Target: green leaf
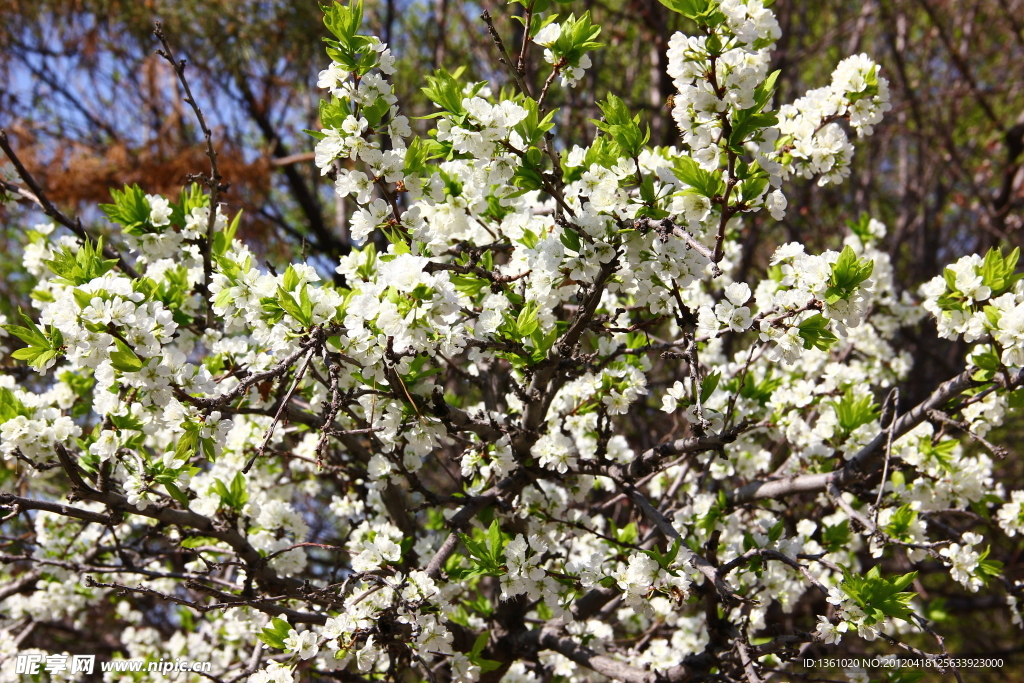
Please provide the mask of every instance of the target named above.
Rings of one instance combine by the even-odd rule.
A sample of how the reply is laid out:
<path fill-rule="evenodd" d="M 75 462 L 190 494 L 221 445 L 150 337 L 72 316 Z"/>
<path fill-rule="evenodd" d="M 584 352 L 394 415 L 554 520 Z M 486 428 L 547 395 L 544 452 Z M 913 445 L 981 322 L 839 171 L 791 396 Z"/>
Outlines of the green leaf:
<path fill-rule="evenodd" d="M 126 185 L 123 191 L 110 190 L 114 204 L 101 204 L 99 208 L 104 212 L 111 221 L 122 226 L 125 233 L 133 235 L 138 235 L 157 230 L 150 222 L 151 208 L 144 192 L 135 184 L 130 186 Z"/>
<path fill-rule="evenodd" d="M 748 140 L 752 135 L 761 130 L 778 124 L 778 118 L 776 114 L 771 112 L 757 112 L 752 108 L 738 112 L 735 117 L 729 139 L 729 145 L 736 151 L 742 150 L 742 144 Z"/>
<path fill-rule="evenodd" d="M 491 523 L 488 530 L 488 546 L 491 558 L 496 565 L 502 564 L 504 560 L 504 551 L 507 540 L 501 529 L 496 517 Z"/>
<path fill-rule="evenodd" d="M 79 286 L 101 276 L 116 266 L 117 260 L 107 260 L 102 258 L 102 237 L 94 244 L 86 239 L 77 252 L 73 252 L 69 246 L 62 247 L 61 251 L 54 254 L 54 259 L 43 261 L 53 273 L 58 276 L 54 281 L 64 285 Z"/>
<path fill-rule="evenodd" d="M 826 301 L 831 305 L 840 300 L 849 299 L 850 295 L 866 280 L 870 277 L 873 271 L 874 261 L 870 259 L 859 259 L 851 247 L 847 245 L 833 264 L 828 287 L 826 291 Z"/>
<path fill-rule="evenodd" d="M 362 108 L 361 113 L 366 120 L 370 128 L 377 128 L 384 116 L 388 113 L 390 106 L 387 100 L 383 98 L 379 98 L 370 105 Z"/>
<path fill-rule="evenodd" d="M 354 38 L 362 23 L 363 11 L 363 5 L 362 0 L 358 0 L 347 6 L 338 2 L 333 2 L 329 5 L 320 5 L 324 13 L 324 24 L 333 35 L 346 47 L 352 47 Z"/>
<path fill-rule="evenodd" d="M 285 649 L 284 641 L 288 636 L 291 626 L 285 621 L 279 618 L 273 618 L 271 622 L 271 626 L 265 627 L 257 636 L 268 645 L 277 649 Z"/>
<path fill-rule="evenodd" d="M 894 512 L 889 522 L 884 528 L 885 532 L 890 536 L 898 540 L 909 541 L 909 530 L 911 526 L 917 518 L 917 511 L 913 510 L 909 504 L 904 504 Z"/>
<path fill-rule="evenodd" d="M 144 427 L 143 423 L 137 418 L 131 415 L 109 415 L 108 418 L 115 429 L 120 430 L 142 431 Z"/>
<path fill-rule="evenodd" d="M 248 501 L 249 497 L 244 476 L 240 470 L 236 474 L 229 485 L 225 485 L 224 482 L 218 479 L 214 481 L 213 488 L 214 492 L 218 495 L 223 506 L 235 510 L 240 511 Z"/>
<path fill-rule="evenodd" d="M 291 293 L 299 283 L 299 277 L 296 271 L 292 265 L 289 265 L 285 272 L 283 279 L 283 288 Z"/>
<path fill-rule="evenodd" d="M 464 114 L 465 110 L 462 105 L 463 96 L 461 87 L 453 75 L 444 69 L 438 69 L 434 75 L 426 75 L 427 86 L 422 89 L 423 93 L 433 102 L 442 109 L 452 114 L 459 115 Z"/>
<path fill-rule="evenodd" d="M 313 306 L 308 293 L 308 286 L 304 285 L 300 290 L 299 295 L 299 305 L 302 315 L 301 319 L 307 327 L 312 326 L 313 317 L 312 312 Z"/>
<path fill-rule="evenodd" d="M 702 16 L 708 9 L 710 5 L 710 0 L 658 0 L 665 6 L 671 10 L 689 18 L 695 20 Z"/>
<path fill-rule="evenodd" d="M 856 395 L 851 387 L 846 392 L 841 400 L 837 402 L 833 401 L 829 402 L 836 412 L 838 423 L 845 437 L 861 426 L 872 422 L 879 417 L 880 409 L 870 393 Z"/>
<path fill-rule="evenodd" d="M 14 394 L 9 388 L 4 387 L 0 387 L 0 422 L 6 422 L 18 416 L 32 417 L 33 411 L 25 406 Z"/>
<path fill-rule="evenodd" d="M 587 52 L 603 46 L 604 45 L 595 41 L 601 31 L 601 27 L 592 23 L 590 11 L 587 11 L 577 19 L 573 13 L 562 21 L 559 36 L 550 49 L 554 56 L 559 59 L 563 59 L 570 65 L 574 66 L 578 65 L 580 58 Z"/>
<path fill-rule="evenodd" d="M 516 331 L 519 338 L 527 338 L 538 328 L 539 324 L 537 317 L 537 305 L 533 302 L 528 302 L 520 312 L 516 321 Z"/>
<path fill-rule="evenodd" d="M 625 545 L 631 545 L 637 542 L 639 535 L 638 529 L 636 523 L 632 521 L 620 529 L 616 527 L 612 521 L 613 536 L 621 543 Z"/>
<path fill-rule="evenodd" d="M 117 351 L 111 353 L 110 356 L 111 363 L 114 368 L 122 372 L 137 372 L 142 369 L 144 363 L 127 344 L 120 339 L 115 337 L 114 341 Z"/>
<path fill-rule="evenodd" d="M 759 111 L 763 109 L 771 99 L 775 91 L 775 85 L 781 72 L 780 70 L 775 70 L 755 89 L 755 108 Z"/>
<path fill-rule="evenodd" d="M 527 110 L 527 116 L 512 129 L 519 133 L 527 146 L 535 146 L 540 142 L 544 134 L 554 126 L 553 118 L 556 110 L 549 111 L 541 120 L 537 102 L 532 98 L 526 96 L 520 104 Z"/>
<path fill-rule="evenodd" d="M 200 436 L 198 426 L 191 423 L 187 423 L 185 431 L 180 438 L 175 450 L 175 458 L 189 461 L 195 454 L 198 448 Z"/>
<path fill-rule="evenodd" d="M 567 226 L 563 228 L 560 240 L 563 245 L 568 250 L 579 253 L 581 251 L 582 245 L 578 232 Z"/>
<path fill-rule="evenodd" d="M 343 101 L 332 95 L 329 100 L 321 100 L 319 104 L 319 117 L 323 126 L 328 129 L 340 129 L 346 119 L 351 113 L 347 101 Z"/>
<path fill-rule="evenodd" d="M 682 156 L 677 158 L 672 170 L 678 179 L 692 188 L 697 193 L 710 199 L 720 194 L 723 189 L 720 173 L 713 173 L 703 170 L 696 161 L 688 156 Z"/>
<path fill-rule="evenodd" d="M 2 325 L 3 328 L 20 339 L 29 346 L 37 346 L 46 348 L 50 348 L 49 340 L 39 327 L 35 324 L 33 320 L 19 310 L 21 316 L 26 325 L 25 327 L 14 325 Z"/>
<path fill-rule="evenodd" d="M 650 136 L 649 128 L 646 133 L 641 132 L 639 124 L 640 119 L 639 115 L 631 117 L 628 109 L 624 101 L 610 93 L 606 101 L 598 103 L 604 117 L 603 121 L 591 120 L 597 128 L 609 136 L 615 147 L 615 157 L 636 158 L 648 141 Z"/>
<path fill-rule="evenodd" d="M 721 374 L 719 371 L 715 371 L 705 377 L 701 384 L 701 391 L 700 396 L 702 404 L 707 402 L 718 386 L 721 378 Z"/>
<path fill-rule="evenodd" d="M 844 568 L 844 580 L 841 586 L 854 602 L 865 611 L 868 625 L 880 622 L 886 617 L 898 618 L 909 621 L 913 611 L 910 607 L 910 603 L 916 596 L 915 592 L 903 592 L 916 578 L 918 572 L 913 572 L 891 579 L 882 577 L 879 569 L 876 565 L 863 576 L 855 574 Z"/>
<path fill-rule="evenodd" d="M 837 341 L 837 337 L 828 329 L 829 321 L 820 314 L 817 314 L 805 320 L 799 324 L 799 335 L 803 341 L 805 349 L 817 348 L 824 351 L 828 351 L 833 343 Z"/>
<path fill-rule="evenodd" d="M 290 315 L 304 327 L 309 328 L 312 323 L 311 316 L 307 315 L 306 310 L 303 305 L 296 301 L 290 293 L 279 287 L 276 301 L 280 308 Z M 305 284 L 300 293 L 300 300 L 305 292 Z M 306 295 L 306 300 L 308 303 L 308 295 Z"/>
<path fill-rule="evenodd" d="M 928 438 L 920 442 L 918 449 L 928 460 L 932 460 L 942 469 L 948 473 L 952 474 L 956 469 L 954 461 L 955 453 L 960 442 L 955 439 L 949 439 L 940 441 L 936 443 L 932 443 Z"/>
<path fill-rule="evenodd" d="M 987 559 L 991 551 L 990 545 L 980 554 L 978 565 L 973 573 L 980 578 L 982 582 L 987 584 L 988 578 L 1001 575 L 1004 565 L 1001 561 Z"/>
<path fill-rule="evenodd" d="M 478 529 L 473 529 L 473 537 L 461 533 L 457 535 L 469 551 L 473 559 L 473 567 L 458 578 L 465 580 L 473 576 L 479 576 L 483 575 L 498 576 L 505 574 L 507 570 L 503 567 L 504 561 L 504 549 L 507 543 L 507 537 L 501 530 L 497 520 L 493 519 L 486 533 Z"/>
<path fill-rule="evenodd" d="M 164 485 L 169 494 L 185 508 L 188 509 L 189 501 L 187 495 L 181 491 L 181 490 L 175 483 L 165 482 Z"/>
<path fill-rule="evenodd" d="M 1009 290 L 1024 274 L 1013 274 L 1021 253 L 1019 247 L 1010 252 L 1008 256 L 1003 257 L 1001 249 L 993 247 L 987 253 L 982 264 L 978 269 L 978 273 L 982 278 L 983 284 L 989 287 L 992 291 L 992 297 L 998 296 Z"/>
<path fill-rule="evenodd" d="M 179 544 L 181 548 L 196 548 L 205 545 L 212 545 L 218 543 L 217 539 L 211 537 L 193 536 L 181 540 Z"/>
<path fill-rule="evenodd" d="M 849 520 L 844 520 L 837 525 L 825 526 L 822 531 L 822 545 L 830 552 L 847 547 L 852 541 L 852 536 L 849 525 Z"/>

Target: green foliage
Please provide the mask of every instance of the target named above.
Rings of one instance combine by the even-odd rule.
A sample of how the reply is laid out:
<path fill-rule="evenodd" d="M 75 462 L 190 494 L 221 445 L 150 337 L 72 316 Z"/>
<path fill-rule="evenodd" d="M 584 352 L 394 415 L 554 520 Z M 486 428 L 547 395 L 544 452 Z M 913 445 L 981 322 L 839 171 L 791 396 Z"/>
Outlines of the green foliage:
<path fill-rule="evenodd" d="M 982 284 L 990 288 L 991 292 L 990 298 L 996 297 L 1010 290 L 1017 281 L 1024 277 L 1024 273 L 1014 273 L 1019 259 L 1020 249 L 1016 248 L 1004 257 L 1001 249 L 993 247 L 987 253 L 980 266 L 975 266 L 975 274 L 981 276 Z M 957 288 L 955 271 L 947 266 L 942 273 L 948 290 L 938 300 L 939 307 L 945 310 L 967 310 L 974 301 Z M 986 310 L 990 323 L 994 328 L 998 323 L 998 310 L 992 307 L 992 311 Z"/>
<path fill-rule="evenodd" d="M 742 203 L 753 202 L 762 196 L 770 183 L 770 177 L 767 171 L 763 170 L 757 162 L 749 164 L 740 159 L 736 165 L 736 178 L 742 181 L 739 186 L 739 198 Z"/>
<path fill-rule="evenodd" d="M 928 601 L 924 606 L 923 611 L 923 615 L 927 620 L 935 622 L 941 622 L 948 621 L 951 616 L 947 609 L 947 599 L 939 597 Z"/>
<path fill-rule="evenodd" d="M 930 461 L 934 462 L 942 469 L 948 473 L 952 474 L 955 470 L 954 456 L 959 442 L 953 439 L 942 440 L 934 443 L 929 439 L 923 439 L 918 447 L 920 452 Z"/>
<path fill-rule="evenodd" d="M 519 103 L 528 111 L 527 116 L 513 128 L 519 134 L 528 146 L 534 146 L 541 142 L 543 135 L 554 127 L 554 116 L 556 111 L 552 110 L 541 118 L 537 102 L 532 98 L 526 97 Z"/>
<path fill-rule="evenodd" d="M 87 239 L 75 253 L 67 246 L 62 247 L 60 252 L 55 253 L 53 259 L 43 261 L 57 277 L 53 282 L 73 286 L 79 286 L 103 275 L 109 271 L 116 265 L 117 261 L 104 259 L 102 255 L 102 237 L 94 244 Z"/>
<path fill-rule="evenodd" d="M 799 335 L 803 341 L 804 349 L 817 348 L 827 352 L 838 339 L 828 328 L 829 321 L 820 314 L 815 314 L 799 324 Z"/>
<path fill-rule="evenodd" d="M 663 554 L 655 547 L 649 550 L 643 550 L 641 551 L 657 562 L 660 567 L 673 575 L 677 575 L 677 570 L 670 569 L 677 557 L 682 544 L 681 538 L 676 537 L 667 551 Z"/>
<path fill-rule="evenodd" d="M 56 327 L 50 326 L 49 334 L 45 334 L 27 315 L 20 311 L 19 312 L 26 326 L 9 324 L 1 326 L 7 331 L 17 337 L 28 346 L 16 350 L 10 355 L 15 359 L 28 361 L 31 366 L 41 371 L 64 350 L 64 342 L 62 333 Z"/>
<path fill-rule="evenodd" d="M 422 138 L 417 136 L 410 139 L 406 152 L 404 169 L 404 173 L 408 175 L 415 174 L 424 177 L 429 176 L 431 171 L 427 165 L 428 161 L 445 155 L 446 152 L 443 145 L 435 140 Z M 372 242 L 367 247 L 373 247 Z"/>
<path fill-rule="evenodd" d="M 175 458 L 188 462 L 200 453 L 210 461 L 215 460 L 215 441 L 209 437 L 203 437 L 201 433 L 203 425 L 187 420 L 181 424 L 184 431 L 178 442 L 175 451 Z"/>
<path fill-rule="evenodd" d="M 971 354 L 969 358 L 970 362 L 980 369 L 972 375 L 972 379 L 984 382 L 991 381 L 1002 369 L 1002 363 L 999 355 L 991 345 L 979 345 Z M 990 307 L 986 307 L 986 313 Z"/>
<path fill-rule="evenodd" d="M 852 104 L 862 99 L 873 97 L 879 94 L 878 79 L 878 65 L 875 65 L 871 70 L 864 75 L 865 86 L 860 91 L 856 92 L 847 93 L 847 97 Z"/>
<path fill-rule="evenodd" d="M 973 573 L 982 580 L 983 584 L 987 584 L 990 578 L 1000 576 L 1004 567 L 1004 563 L 996 560 L 988 559 L 991 552 L 991 546 L 988 546 L 984 551 L 979 554 L 979 558 L 978 565 Z"/>
<path fill-rule="evenodd" d="M 304 327 L 307 329 L 313 326 L 312 307 L 312 303 L 308 296 L 307 285 L 303 285 L 299 291 L 299 297 L 297 302 L 292 294 L 279 286 L 276 301 L 271 300 L 272 303 L 276 303 L 277 308 L 281 311 L 290 315 Z"/>
<path fill-rule="evenodd" d="M 638 541 L 639 535 L 638 529 L 635 522 L 631 521 L 621 528 L 616 525 L 613 519 L 609 519 L 610 525 L 611 536 L 617 540 L 621 544 L 629 546 L 634 544 Z"/>
<path fill-rule="evenodd" d="M 839 401 L 832 401 L 828 402 L 836 412 L 838 424 L 844 438 L 861 426 L 878 419 L 880 412 L 879 406 L 875 404 L 873 396 L 867 393 L 858 396 L 850 387 Z"/>
<path fill-rule="evenodd" d="M 223 256 L 227 253 L 236 234 L 240 221 L 242 215 L 242 211 L 238 211 L 226 228 L 222 231 L 217 231 L 214 235 L 211 250 L 211 254 L 215 259 Z"/>
<path fill-rule="evenodd" d="M 464 97 L 462 87 L 453 75 L 444 69 L 438 69 L 435 74 L 426 76 L 427 86 L 422 88 L 422 92 L 435 104 L 445 111 L 457 116 L 464 115 L 466 111 L 462 104 Z"/>
<path fill-rule="evenodd" d="M 187 460 L 179 467 L 170 467 L 162 461 L 158 461 L 148 464 L 146 468 L 146 474 L 154 483 L 162 485 L 171 497 L 187 509 L 189 504 L 188 495 L 179 488 L 180 477 L 184 474 L 191 476 L 198 472 L 200 468 L 190 466 Z M 140 433 L 137 443 L 129 447 L 137 448 L 141 446 L 144 436 Z"/>
<path fill-rule="evenodd" d="M 739 391 L 740 396 L 746 399 L 755 401 L 763 406 L 770 400 L 772 394 L 782 383 L 782 377 L 773 377 L 770 368 L 759 382 L 754 382 L 749 376 L 736 376 L 730 379 L 725 390 L 732 392 Z"/>
<path fill-rule="evenodd" d="M 141 235 L 156 229 L 150 222 L 151 208 L 145 194 L 136 183 L 130 186 L 126 185 L 123 191 L 111 190 L 113 204 L 102 204 L 98 206 L 111 221 L 121 226 L 125 233 L 133 235 Z"/>
<path fill-rule="evenodd" d="M 854 573 L 844 568 L 844 580 L 841 586 L 848 596 L 864 611 L 868 625 L 882 622 L 887 617 L 909 621 L 913 612 L 909 603 L 916 597 L 916 593 L 903 590 L 913 582 L 917 575 L 916 571 L 892 579 L 882 577 L 879 569 L 876 565 L 863 576 Z"/>
<path fill-rule="evenodd" d="M 320 120 L 323 126 L 327 128 L 340 129 L 346 119 L 351 113 L 348 101 L 340 99 L 332 95 L 329 99 L 320 100 L 318 107 Z M 318 139 L 322 139 L 325 135 L 316 131 L 305 131 Z"/>
<path fill-rule="evenodd" d="M 724 517 L 729 506 L 728 500 L 724 491 L 720 489 L 715 501 L 712 505 L 707 514 L 697 520 L 697 526 L 704 531 L 709 533 L 713 531 L 718 521 Z"/>
<path fill-rule="evenodd" d="M 470 553 L 472 561 L 472 567 L 468 570 L 453 570 L 458 574 L 457 578 L 464 580 L 483 575 L 494 576 L 500 576 L 507 572 L 504 566 L 505 560 L 504 549 L 510 539 L 501 530 L 496 518 L 491 523 L 486 534 L 477 529 L 473 529 L 473 537 L 462 533 L 457 535 Z"/>
<path fill-rule="evenodd" d="M 111 363 L 114 368 L 122 372 L 137 372 L 143 368 L 146 363 L 136 355 L 133 349 L 120 339 L 115 337 L 114 342 L 117 350 L 110 354 Z"/>
<path fill-rule="evenodd" d="M 240 471 L 236 473 L 229 486 L 219 479 L 214 480 L 213 489 L 220 498 L 222 505 L 233 510 L 240 511 L 248 501 L 249 497 L 244 474 Z"/>
<path fill-rule="evenodd" d="M 406 385 L 411 387 L 423 380 L 427 378 L 439 374 L 444 370 L 440 367 L 428 368 L 424 367 L 430 359 L 428 355 L 421 355 L 414 358 L 410 364 L 408 371 L 402 374 L 402 378 Z"/>
<path fill-rule="evenodd" d="M 328 5 L 321 5 L 324 15 L 324 24 L 339 41 L 346 46 L 351 44 L 362 23 L 363 9 L 363 4 L 361 0 L 357 0 L 347 6 L 338 2 L 334 2 Z"/>
<path fill-rule="evenodd" d="M 578 232 L 569 226 L 565 226 L 560 237 L 560 241 L 567 250 L 578 253 L 582 250 L 582 243 Z"/>
<path fill-rule="evenodd" d="M 771 99 L 775 91 L 775 84 L 780 72 L 776 70 L 769 75 L 764 82 L 757 86 L 755 93 L 755 104 L 751 107 L 737 112 L 733 117 L 728 142 L 733 151 L 742 155 L 742 145 L 753 134 L 765 128 L 776 125 L 779 121 L 776 114 L 762 111 Z"/>
<path fill-rule="evenodd" d="M 495 670 L 501 667 L 501 662 L 496 661 L 483 658 L 482 653 L 488 642 L 489 638 L 489 631 L 484 631 L 478 635 L 471 650 L 467 655 L 470 662 L 480 667 L 480 672 L 485 673 Z"/>
<path fill-rule="evenodd" d="M 0 387 L 0 422 L 5 422 L 19 416 L 32 417 L 33 411 L 27 408 L 14 394 L 11 390 L 5 387 Z"/>
<path fill-rule="evenodd" d="M 369 72 L 377 62 L 377 56 L 372 47 L 372 43 L 369 38 L 357 34 L 363 19 L 363 0 L 358 0 L 346 5 L 336 2 L 320 6 L 324 13 L 324 24 L 337 40 L 326 38 L 328 56 L 349 72 L 362 76 Z"/>
<path fill-rule="evenodd" d="M 577 65 L 581 57 L 587 52 L 604 46 L 595 40 L 601 32 L 601 27 L 593 24 L 591 20 L 591 12 L 587 11 L 577 19 L 572 13 L 562 22 L 559 37 L 551 47 L 551 51 L 555 56 L 565 60 L 569 65 Z"/>
<path fill-rule="evenodd" d="M 288 622 L 280 618 L 275 617 L 271 621 L 270 626 L 264 627 L 258 635 L 260 639 L 269 646 L 276 649 L 285 649 L 285 644 L 284 642 L 292 628 Z"/>
<path fill-rule="evenodd" d="M 1008 255 L 1004 257 L 1001 249 L 992 248 L 987 252 L 979 271 L 984 285 L 989 286 L 992 292 L 992 297 L 996 297 L 1011 289 L 1015 283 L 1024 277 L 1024 273 L 1014 273 L 1020 254 L 1020 248 L 1016 247 Z"/>
<path fill-rule="evenodd" d="M 536 146 L 530 146 L 521 158 L 521 164 L 516 169 L 512 184 L 524 191 L 541 190 L 546 185 L 544 176 L 546 163 L 544 155 Z"/>
<path fill-rule="evenodd" d="M 539 321 L 537 317 L 537 306 L 535 302 L 527 302 L 514 319 L 509 312 L 502 311 L 503 323 L 499 326 L 498 331 L 503 338 L 513 342 L 520 342 L 524 339 L 529 338 L 539 327 Z"/>
<path fill-rule="evenodd" d="M 913 509 L 909 504 L 904 504 L 897 509 L 893 514 L 889 522 L 884 528 L 885 533 L 895 539 L 903 541 L 910 541 L 909 529 L 917 518 L 917 511 Z"/>
<path fill-rule="evenodd" d="M 649 126 L 646 132 L 641 132 L 640 125 L 640 115 L 631 116 L 627 106 L 623 100 L 610 93 L 606 101 L 598 103 L 604 117 L 603 121 L 591 120 L 599 130 L 609 136 L 616 148 L 616 155 L 631 158 L 637 157 L 650 138 L 650 131 Z"/>
<path fill-rule="evenodd" d="M 845 519 L 837 525 L 827 525 L 822 528 L 821 541 L 822 546 L 829 552 L 847 548 L 852 541 L 852 535 L 849 524 L 849 520 Z"/>
<path fill-rule="evenodd" d="M 848 244 L 843 250 L 837 260 L 832 265 L 832 270 L 826 292 L 826 300 L 831 306 L 841 300 L 847 300 L 860 285 L 872 275 L 874 265 L 874 261 L 870 259 L 859 259 Z"/>
<path fill-rule="evenodd" d="M 695 192 L 710 199 L 720 195 L 724 192 L 724 183 L 719 172 L 710 172 L 703 170 L 693 158 L 684 155 L 677 158 L 673 170 L 674 174 L 683 182 L 690 186 Z"/>
<path fill-rule="evenodd" d="M 714 371 L 706 376 L 701 383 L 700 399 L 702 404 L 707 402 L 718 386 L 721 378 L 721 373 L 718 371 Z"/>
<path fill-rule="evenodd" d="M 714 0 L 659 0 L 662 4 L 671 10 L 699 23 L 707 26 L 713 14 L 718 13 L 717 4 Z M 721 22 L 715 20 L 716 24 Z M 765 5 L 770 4 L 766 2 Z"/>
<path fill-rule="evenodd" d="M 856 220 L 847 221 L 847 225 L 850 229 L 852 233 L 858 237 L 862 243 L 866 244 L 874 240 L 875 236 L 871 232 L 869 228 L 871 220 L 871 215 L 867 212 L 862 212 Z"/>

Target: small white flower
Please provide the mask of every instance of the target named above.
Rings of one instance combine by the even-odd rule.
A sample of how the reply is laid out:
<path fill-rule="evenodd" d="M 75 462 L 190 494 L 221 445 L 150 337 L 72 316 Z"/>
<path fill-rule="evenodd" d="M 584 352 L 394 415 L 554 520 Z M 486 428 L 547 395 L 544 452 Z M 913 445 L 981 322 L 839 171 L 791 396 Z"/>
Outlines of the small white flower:
<path fill-rule="evenodd" d="M 307 660 L 316 655 L 319 650 L 317 634 L 311 631 L 305 631 L 300 634 L 295 629 L 291 629 L 284 641 L 285 649 L 297 653 L 302 660 Z"/>

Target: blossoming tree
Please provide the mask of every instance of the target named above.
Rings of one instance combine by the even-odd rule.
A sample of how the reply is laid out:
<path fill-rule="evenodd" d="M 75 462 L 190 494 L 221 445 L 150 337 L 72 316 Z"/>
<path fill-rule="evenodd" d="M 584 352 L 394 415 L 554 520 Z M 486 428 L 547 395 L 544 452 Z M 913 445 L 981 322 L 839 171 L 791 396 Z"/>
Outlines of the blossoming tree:
<path fill-rule="evenodd" d="M 25 268 L 36 279 L 32 309 L 7 322 L 0 391 L 6 579 L 0 590 L 0 659 L 10 658 L 46 630 L 89 631 L 111 657 L 211 661 L 214 681 L 373 680 L 674 682 L 703 679 L 757 681 L 802 669 L 797 654 L 835 652 L 837 643 L 876 641 L 871 651 L 918 656 L 959 676 L 923 595 L 923 578 L 999 595 L 1017 625 L 1019 586 L 992 553 L 990 539 L 1024 529 L 1024 495 L 993 480 L 993 461 L 1006 453 L 985 437 L 1024 396 L 1024 291 L 1014 249 L 962 257 L 917 292 L 895 292 L 888 255 L 876 248 L 886 226 L 866 215 L 836 233 L 836 249 L 813 255 L 797 242 L 778 245 L 760 282 L 733 280 L 747 217 L 763 209 L 780 221 L 787 211 L 786 180 L 795 175 L 830 184 L 844 181 L 854 149 L 848 134 L 869 135 L 889 107 L 887 82 L 866 54 L 839 61 L 830 83 L 779 106 L 769 65 L 779 26 L 762 0 L 662 0 L 694 23 L 693 35 L 675 34 L 668 55 L 679 146 L 650 147 L 642 119 L 610 94 L 583 145 L 557 149 L 550 141 L 562 114 L 546 101 L 553 88 L 577 88 L 602 30 L 562 1 L 533 0 L 520 17 L 526 38 L 514 59 L 485 11 L 483 21 L 509 82 L 500 92 L 443 70 L 426 78 L 424 92 L 437 107 L 428 136 L 416 136 L 389 84 L 394 57 L 378 38 L 361 34 L 361 4 L 325 6 L 330 64 L 324 71 L 315 163 L 356 206 L 349 229 L 357 243 L 326 283 L 320 260 L 265 270 L 235 233 L 238 217 L 218 200 L 223 187 L 209 130 L 165 39 L 163 47 L 206 134 L 211 168 L 171 199 L 128 186 L 100 208 L 119 231 L 104 241 L 52 205 L 4 135 L 0 143 L 21 179 L 4 187 L 37 203 L 53 221 L 26 231 Z M 919 404 L 901 400 L 901 384 L 915 360 L 899 348 L 901 329 L 935 323 L 940 336 L 969 344 L 962 373 L 927 391 Z M 521 79 L 523 63 L 541 50 L 548 78 L 538 93 Z M 77 651 L 57 634 L 46 654 Z"/>

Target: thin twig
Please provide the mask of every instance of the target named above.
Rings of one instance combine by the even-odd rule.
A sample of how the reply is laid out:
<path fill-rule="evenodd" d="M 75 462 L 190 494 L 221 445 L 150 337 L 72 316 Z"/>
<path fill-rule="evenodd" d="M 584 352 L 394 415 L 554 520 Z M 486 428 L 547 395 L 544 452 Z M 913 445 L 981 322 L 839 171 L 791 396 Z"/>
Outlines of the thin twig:
<path fill-rule="evenodd" d="M 484 10 L 480 16 L 487 25 L 489 34 L 500 52 L 499 61 L 507 66 L 512 73 L 515 82 L 521 93 L 528 97 L 532 97 L 528 86 L 509 56 L 502 40 L 495 28 L 491 17 L 488 11 Z M 528 33 L 529 29 L 527 26 L 526 30 Z"/>
<path fill-rule="evenodd" d="M 247 474 L 255 462 L 257 458 L 262 457 L 267 447 L 284 410 L 301 380 L 312 358 L 316 351 L 316 346 L 309 350 L 303 363 L 298 371 L 291 387 L 282 400 L 270 426 L 267 431 L 261 444 L 254 455 L 248 460 L 242 472 Z"/>
<path fill-rule="evenodd" d="M 212 302 L 209 288 L 212 281 L 212 248 L 221 191 L 228 188 L 221 184 L 222 178 L 217 163 L 217 153 L 214 147 L 212 133 L 198 104 L 193 96 L 185 74 L 186 60 L 176 60 L 173 56 L 173 52 L 163 31 L 161 23 L 157 21 L 154 33 L 163 47 L 155 52 L 170 63 L 185 93 L 184 101 L 193 109 L 206 142 L 206 153 L 210 162 L 210 175 L 201 177 L 210 192 L 209 203 L 209 212 L 206 235 L 201 244 L 204 278 L 200 288 L 206 307 L 205 323 L 208 327 L 212 321 Z"/>
<path fill-rule="evenodd" d="M 95 241 L 90 237 L 77 217 L 73 220 L 58 209 L 46 196 L 42 188 L 22 162 L 11 146 L 5 130 L 0 129 L 0 147 L 11 162 L 19 176 L 29 189 L 25 190 L 7 182 L 3 185 L 6 190 L 15 192 L 39 205 L 45 214 L 68 229 L 84 242 Z M 102 252 L 105 258 L 115 260 L 122 272 L 132 279 L 139 279 L 139 273 L 123 258 L 119 252 L 108 244 L 104 244 Z"/>

